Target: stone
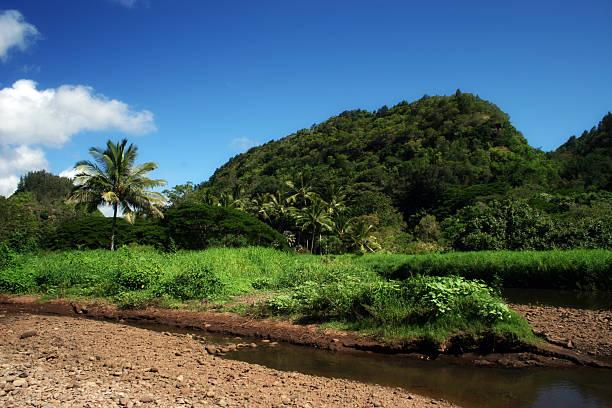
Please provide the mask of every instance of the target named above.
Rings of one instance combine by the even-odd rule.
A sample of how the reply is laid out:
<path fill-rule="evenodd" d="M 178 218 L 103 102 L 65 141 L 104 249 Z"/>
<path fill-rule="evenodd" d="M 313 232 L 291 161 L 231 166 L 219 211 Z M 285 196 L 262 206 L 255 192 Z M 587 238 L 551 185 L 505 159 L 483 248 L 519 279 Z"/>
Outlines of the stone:
<path fill-rule="evenodd" d="M 145 396 L 141 398 L 140 401 L 144 403 L 150 403 L 154 401 L 154 398 L 151 396 Z"/>
<path fill-rule="evenodd" d="M 129 401 L 127 398 L 123 397 L 121 399 L 120 397 L 118 401 L 119 405 L 123 406 L 127 406 Z"/>
<path fill-rule="evenodd" d="M 27 380 L 23 379 L 24 378 L 20 378 L 18 379 L 17 379 L 12 383 L 14 387 L 27 387 L 28 385 Z"/>
<path fill-rule="evenodd" d="M 23 339 L 35 336 L 37 335 L 37 331 L 33 330 L 23 332 L 20 336 L 20 339 Z"/>
<path fill-rule="evenodd" d="M 184 381 L 184 379 L 183 375 L 180 375 L 176 377 L 177 381 L 182 382 Z"/>

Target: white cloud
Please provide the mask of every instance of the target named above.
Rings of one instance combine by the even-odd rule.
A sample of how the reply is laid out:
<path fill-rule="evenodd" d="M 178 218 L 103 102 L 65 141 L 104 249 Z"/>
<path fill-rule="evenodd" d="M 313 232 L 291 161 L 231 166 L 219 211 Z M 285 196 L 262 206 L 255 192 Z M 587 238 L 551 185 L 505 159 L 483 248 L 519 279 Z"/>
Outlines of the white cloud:
<path fill-rule="evenodd" d="M 246 151 L 252 147 L 257 146 L 256 142 L 248 138 L 244 137 L 239 137 L 241 138 L 235 138 L 231 141 L 230 146 L 233 149 L 242 152 Z"/>
<path fill-rule="evenodd" d="M 52 89 L 37 90 L 35 82 L 23 79 L 16 82 L 11 86 L 0 90 L 0 195 L 10 195 L 15 190 L 20 175 L 33 170 L 48 169 L 48 165 L 43 149 L 31 145 L 49 146 L 58 148 L 70 140 L 73 135 L 85 131 L 117 130 L 124 133 L 135 134 L 147 133 L 156 129 L 152 113 L 146 110 L 134 111 L 124 102 L 109 99 L 102 95 L 95 94 L 92 87 L 65 85 Z"/>
<path fill-rule="evenodd" d="M 9 49 L 17 48 L 23 51 L 40 35 L 35 26 L 24 21 L 23 15 L 18 10 L 8 10 L 0 13 L 0 58 L 4 63 L 8 58 Z"/>
<path fill-rule="evenodd" d="M 141 134 L 155 130 L 152 112 L 145 110 L 132 112 L 126 103 L 116 100 L 110 100 L 102 95 L 95 95 L 92 88 L 80 85 L 63 85 L 56 89 L 51 88 L 42 90 L 38 90 L 34 81 L 23 79 L 16 82 L 12 86 L 0 90 L 0 144 L 32 144 L 36 143 L 58 147 L 69 140 L 71 136 L 82 131 L 97 131 L 114 129 L 131 134 Z"/>
<path fill-rule="evenodd" d="M 15 148 L 4 146 L 0 149 L 0 195 L 7 197 L 11 195 L 16 189 L 19 181 L 19 176 L 31 171 L 40 170 L 48 170 L 49 165 L 42 150 L 38 148 L 32 148 L 26 145 L 22 145 Z"/>

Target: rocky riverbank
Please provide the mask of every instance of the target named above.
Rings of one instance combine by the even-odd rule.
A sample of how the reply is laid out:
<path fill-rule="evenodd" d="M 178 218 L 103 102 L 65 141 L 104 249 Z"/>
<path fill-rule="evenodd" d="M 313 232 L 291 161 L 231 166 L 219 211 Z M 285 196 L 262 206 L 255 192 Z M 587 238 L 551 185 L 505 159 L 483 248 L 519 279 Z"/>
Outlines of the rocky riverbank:
<path fill-rule="evenodd" d="M 212 354 L 217 352 L 192 335 L 153 331 L 117 323 L 64 316 L 46 316 L 27 314 L 5 314 L 0 307 L 0 405 L 7 408 L 28 407 L 54 408 L 65 407 L 299 407 L 305 408 L 328 407 L 451 407 L 456 405 L 423 397 L 402 389 L 394 389 L 344 380 L 322 378 L 296 373 L 278 371 L 246 363 L 222 359 Z"/>
<path fill-rule="evenodd" d="M 532 327 L 535 333 L 550 343 L 567 349 L 572 350 L 595 357 L 608 359 L 612 358 L 612 310 L 588 310 L 562 307 L 519 305 L 509 305 L 515 310 L 522 315 Z"/>
<path fill-rule="evenodd" d="M 101 301 L 78 302 L 62 299 L 41 302 L 34 296 L 15 296 L 0 295 L 0 306 L 11 312 L 20 312 L 79 316 L 140 324 L 147 323 L 172 327 L 202 330 L 209 332 L 286 342 L 306 346 L 337 351 L 353 351 L 358 350 L 392 354 L 396 353 L 409 354 L 428 359 L 432 358 L 458 356 L 466 362 L 481 365 L 516 368 L 549 366 L 556 367 L 576 364 L 597 367 L 611 367 L 598 359 L 604 358 L 610 360 L 612 348 L 611 311 L 592 311 L 575 309 L 569 314 L 574 318 L 564 320 L 568 309 L 537 306 L 511 305 L 535 327 L 535 331 L 544 341 L 537 345 L 522 343 L 490 334 L 477 339 L 468 336 L 458 335 L 445 344 L 437 345 L 427 341 L 417 339 L 392 343 L 383 342 L 373 337 L 327 329 L 323 330 L 316 324 L 294 324 L 288 321 L 272 319 L 253 319 L 230 313 L 176 309 L 148 308 L 144 310 L 121 310 L 114 306 Z"/>

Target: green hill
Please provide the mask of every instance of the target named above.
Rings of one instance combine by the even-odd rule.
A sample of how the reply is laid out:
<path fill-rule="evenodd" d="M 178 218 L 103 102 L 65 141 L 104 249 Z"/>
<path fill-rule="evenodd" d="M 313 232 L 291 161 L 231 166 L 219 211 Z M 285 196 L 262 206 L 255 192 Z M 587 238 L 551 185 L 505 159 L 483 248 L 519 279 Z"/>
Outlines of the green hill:
<path fill-rule="evenodd" d="M 581 136 L 577 138 L 573 136 L 550 156 L 561 163 L 561 176 L 575 187 L 581 188 L 600 189 L 612 191 L 612 113 L 607 113 L 599 123 L 597 127 L 592 128 L 589 132 L 585 130 Z"/>
<path fill-rule="evenodd" d="M 448 191 L 455 192 L 476 185 L 483 185 L 481 193 L 488 195 L 487 185 L 493 184 L 492 193 L 499 193 L 500 183 L 509 187 L 514 187 L 527 184 L 544 186 L 557 181 L 556 168 L 544 153 L 529 146 L 525 138 L 511 124 L 508 116 L 493 104 L 471 94 L 458 92 L 452 96 L 426 96 L 413 103 L 402 102 L 391 108 L 384 106 L 376 112 L 357 110 L 344 112 L 308 129 L 303 129 L 277 141 L 272 141 L 235 157 L 216 171 L 209 181 L 199 187 L 210 188 L 216 195 L 242 185 L 246 194 L 271 193 L 283 189 L 286 179 L 297 183 L 298 174 L 302 174 L 314 189 L 322 191 L 331 185 L 345 186 L 356 214 L 382 213 L 387 209 L 377 207 L 392 206 L 400 210 L 405 219 L 421 209 L 432 209 L 448 198 Z"/>

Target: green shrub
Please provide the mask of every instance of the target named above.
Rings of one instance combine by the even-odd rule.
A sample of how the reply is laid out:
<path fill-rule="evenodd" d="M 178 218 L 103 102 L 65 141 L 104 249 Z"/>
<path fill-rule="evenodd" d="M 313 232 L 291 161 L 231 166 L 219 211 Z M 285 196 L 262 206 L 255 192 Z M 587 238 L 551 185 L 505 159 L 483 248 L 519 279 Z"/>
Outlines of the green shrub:
<path fill-rule="evenodd" d="M 16 263 L 17 254 L 15 252 L 8 244 L 4 242 L 0 242 L 0 270 L 13 267 Z"/>
<path fill-rule="evenodd" d="M 221 292 L 223 288 L 223 284 L 210 268 L 204 265 L 192 264 L 182 266 L 180 270 L 171 274 L 165 276 L 160 283 L 158 290 L 160 294 L 166 294 L 174 298 L 183 300 L 194 299 L 203 299 Z"/>
<path fill-rule="evenodd" d="M 482 329 L 498 329 L 503 332 L 509 326 L 519 327 L 524 333 L 529 333 L 524 320 L 517 318 L 491 288 L 479 281 L 469 281 L 457 276 L 442 277 L 416 276 L 402 282 L 366 279 L 362 277 L 347 275 L 339 276 L 334 274 L 320 282 L 307 281 L 297 286 L 291 295 L 283 294 L 267 300 L 263 307 L 272 314 L 285 315 L 301 315 L 326 321 L 340 321 L 348 323 L 354 327 L 383 332 L 414 330 L 410 333 L 436 340 L 444 339 L 455 333 L 466 332 L 478 335 Z"/>
<path fill-rule="evenodd" d="M 167 229 L 168 234 L 175 242 L 178 247 L 185 249 L 202 249 L 215 246 L 226 247 L 273 246 L 282 249 L 288 248 L 284 237 L 268 225 L 246 213 L 231 208 L 211 206 L 203 204 L 194 204 L 186 203 L 178 207 L 168 210 L 162 222 Z"/>
<path fill-rule="evenodd" d="M 149 305 L 153 303 L 157 303 L 155 297 L 151 292 L 147 291 L 128 291 L 124 292 L 119 292 L 114 298 L 114 299 L 118 307 L 125 310 L 134 309 L 142 309 Z"/>
<path fill-rule="evenodd" d="M 44 244 L 45 248 L 56 250 L 91 249 L 108 248 L 110 244 L 110 234 L 112 226 L 112 219 L 99 216 L 91 216 L 84 218 L 66 221 L 58 225 L 53 232 L 46 237 Z M 161 248 L 166 244 L 167 236 L 165 229 L 156 221 L 152 221 L 137 219 L 133 225 L 123 219 L 119 218 L 116 226 L 115 241 L 116 247 L 132 244 L 149 245 Z"/>

